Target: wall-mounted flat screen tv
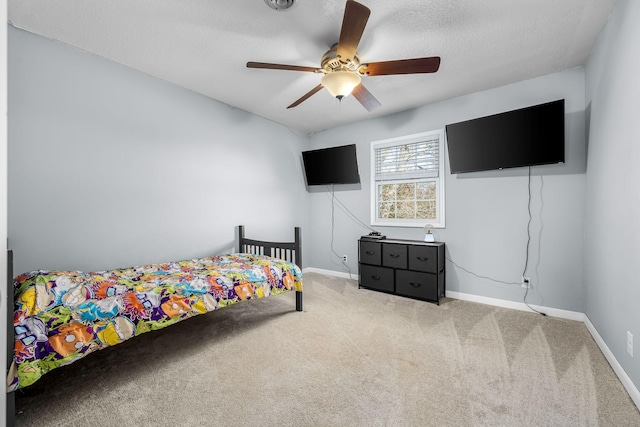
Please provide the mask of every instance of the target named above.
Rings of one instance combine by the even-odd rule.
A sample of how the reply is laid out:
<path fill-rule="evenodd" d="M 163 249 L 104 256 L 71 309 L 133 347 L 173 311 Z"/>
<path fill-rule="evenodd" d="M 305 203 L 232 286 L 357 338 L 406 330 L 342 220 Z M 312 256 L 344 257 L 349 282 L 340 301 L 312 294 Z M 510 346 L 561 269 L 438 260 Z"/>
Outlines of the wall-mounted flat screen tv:
<path fill-rule="evenodd" d="M 356 184 L 360 183 L 356 152 L 356 145 L 352 144 L 302 152 L 304 166 L 307 185 L 311 186 L 316 185 L 343 184 Z"/>
<path fill-rule="evenodd" d="M 451 174 L 558 163 L 565 163 L 564 100 L 551 102 L 471 120 L 447 125 L 446 131 Z"/>

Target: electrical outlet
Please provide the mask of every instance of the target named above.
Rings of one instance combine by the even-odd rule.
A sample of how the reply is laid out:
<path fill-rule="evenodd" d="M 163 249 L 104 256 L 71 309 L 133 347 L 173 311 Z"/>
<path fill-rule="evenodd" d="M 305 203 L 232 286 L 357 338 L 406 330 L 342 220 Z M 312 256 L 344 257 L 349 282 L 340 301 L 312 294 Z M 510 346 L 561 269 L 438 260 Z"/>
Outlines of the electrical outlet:
<path fill-rule="evenodd" d="M 347 255 L 343 255 L 343 262 L 346 262 L 344 263 L 348 262 L 348 258 Z"/>
<path fill-rule="evenodd" d="M 633 336 L 630 331 L 627 331 L 627 351 L 632 358 L 633 356 Z"/>
<path fill-rule="evenodd" d="M 525 276 L 522 277 L 521 286 L 524 288 L 530 288 L 530 278 Z"/>

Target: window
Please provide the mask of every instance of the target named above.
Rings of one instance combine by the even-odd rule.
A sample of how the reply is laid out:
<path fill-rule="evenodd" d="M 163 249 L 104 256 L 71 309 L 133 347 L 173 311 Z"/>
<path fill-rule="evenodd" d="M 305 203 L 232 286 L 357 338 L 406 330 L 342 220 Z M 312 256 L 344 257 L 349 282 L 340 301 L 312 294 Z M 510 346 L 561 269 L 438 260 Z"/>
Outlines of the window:
<path fill-rule="evenodd" d="M 423 227 L 427 224 L 440 228 L 444 228 L 444 172 L 443 151 L 444 130 L 439 130 L 408 136 L 373 142 L 371 146 L 372 208 L 372 225 L 389 226 Z"/>

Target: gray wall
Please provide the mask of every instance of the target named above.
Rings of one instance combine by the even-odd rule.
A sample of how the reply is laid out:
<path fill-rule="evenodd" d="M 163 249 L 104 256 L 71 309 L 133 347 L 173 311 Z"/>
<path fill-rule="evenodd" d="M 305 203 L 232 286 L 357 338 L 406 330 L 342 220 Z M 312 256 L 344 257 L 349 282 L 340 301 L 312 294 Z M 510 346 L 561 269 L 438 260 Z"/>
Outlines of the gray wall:
<path fill-rule="evenodd" d="M 528 293 L 527 302 L 556 308 L 584 312 L 584 298 L 582 253 L 586 155 L 584 109 L 584 69 L 578 68 L 425 106 L 398 114 L 317 133 L 310 138 L 313 148 L 356 142 L 362 184 L 356 187 L 335 186 L 336 197 L 363 222 L 368 223 L 370 215 L 370 142 L 442 128 L 447 124 L 563 98 L 566 99 L 566 164 L 532 168 L 532 213 L 530 257 L 527 275 L 531 277 L 533 289 Z M 436 239 L 446 242 L 446 255 L 461 266 L 477 274 L 508 282 L 519 282 L 524 268 L 527 236 L 528 177 L 526 168 L 469 174 L 451 175 L 446 163 L 446 228 L 435 231 Z M 306 235 L 313 241 L 308 260 L 312 267 L 341 271 L 340 261 L 331 252 L 331 226 L 332 222 L 330 192 L 325 188 L 313 190 L 310 200 L 310 222 L 313 226 Z M 507 285 L 475 277 L 447 263 L 447 290 L 522 302 L 525 291 L 518 285 Z M 350 219 L 346 213 L 336 207 L 333 249 L 340 255 L 348 254 L 350 270 L 357 274 L 357 238 L 369 231 Z M 397 238 L 423 239 L 423 228 L 402 228 L 378 227 L 382 234 Z"/>
<path fill-rule="evenodd" d="M 284 240 L 293 239 L 293 226 L 300 225 L 306 231 L 306 193 L 298 155 L 307 141 L 282 126 L 57 42 L 9 26 L 8 67 L 9 91 L 9 152 L 8 231 L 10 247 L 15 251 L 15 274 L 34 269 L 70 269 L 95 270 L 203 256 L 226 251 L 234 247 L 236 225 L 245 224 L 249 238 Z"/>
<path fill-rule="evenodd" d="M 589 156 L 587 178 L 586 223 L 587 241 L 585 245 L 586 314 L 635 385 L 640 389 L 640 279 L 636 268 L 640 259 L 640 125 L 640 80 L 637 75 L 640 68 L 639 48 L 640 44 L 640 2 L 633 0 L 619 0 L 611 17 L 599 39 L 586 67 L 586 100 L 590 110 L 589 131 Z M 626 331 L 633 333 L 635 341 L 635 359 L 628 355 L 626 349 Z"/>

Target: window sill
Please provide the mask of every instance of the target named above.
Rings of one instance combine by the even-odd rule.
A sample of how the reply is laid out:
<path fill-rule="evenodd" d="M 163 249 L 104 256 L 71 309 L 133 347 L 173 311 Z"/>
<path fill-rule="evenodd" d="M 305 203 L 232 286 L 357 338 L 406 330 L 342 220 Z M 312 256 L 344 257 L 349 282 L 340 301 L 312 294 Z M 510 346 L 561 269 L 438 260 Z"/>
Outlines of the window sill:
<path fill-rule="evenodd" d="M 425 225 L 430 225 L 432 229 L 442 229 L 446 228 L 444 223 L 437 223 L 424 221 L 418 222 L 413 221 L 409 222 L 402 222 L 396 220 L 392 221 L 372 221 L 370 226 L 385 227 L 396 227 L 415 228 L 419 228 L 424 229 Z"/>

